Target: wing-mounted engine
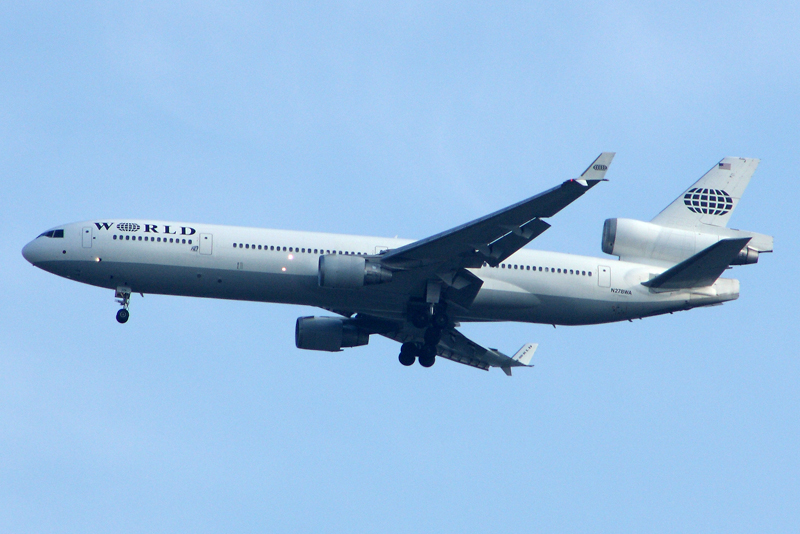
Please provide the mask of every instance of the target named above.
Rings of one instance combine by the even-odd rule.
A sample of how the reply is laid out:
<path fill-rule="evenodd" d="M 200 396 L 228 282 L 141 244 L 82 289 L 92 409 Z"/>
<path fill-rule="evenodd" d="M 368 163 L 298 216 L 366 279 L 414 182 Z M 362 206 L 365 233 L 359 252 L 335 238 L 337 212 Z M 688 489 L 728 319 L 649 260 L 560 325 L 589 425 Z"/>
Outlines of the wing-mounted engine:
<path fill-rule="evenodd" d="M 762 234 L 708 225 L 687 229 L 662 226 L 658 224 L 629 219 L 615 218 L 606 220 L 603 228 L 602 249 L 605 253 L 618 256 L 621 260 L 662 265 L 674 265 L 691 257 L 723 239 L 740 238 L 751 238 L 748 244 L 739 253 L 730 264 L 735 265 L 753 264 L 758 261 L 759 253 L 772 251 L 773 237 Z"/>
<path fill-rule="evenodd" d="M 372 261 L 362 256 L 348 255 L 331 255 L 319 256 L 318 283 L 320 287 L 344 289 L 356 289 L 364 286 L 390 282 L 392 278 L 392 271 L 377 262 Z"/>
<path fill-rule="evenodd" d="M 297 348 L 311 350 L 336 352 L 345 347 L 363 346 L 368 344 L 370 333 L 356 324 L 356 320 L 336 317 L 302 317 L 297 319 L 295 335 Z"/>

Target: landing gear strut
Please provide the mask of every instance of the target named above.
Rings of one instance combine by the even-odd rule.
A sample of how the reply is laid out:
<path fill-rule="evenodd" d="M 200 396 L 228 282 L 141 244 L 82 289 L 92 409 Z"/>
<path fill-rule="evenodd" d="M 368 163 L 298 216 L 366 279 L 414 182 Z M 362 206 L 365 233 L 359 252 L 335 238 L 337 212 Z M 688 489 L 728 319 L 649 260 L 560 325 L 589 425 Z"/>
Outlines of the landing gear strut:
<path fill-rule="evenodd" d="M 116 313 L 116 319 L 119 323 L 123 324 L 128 321 L 130 315 L 128 308 L 130 301 L 131 292 L 130 288 L 124 287 L 117 287 L 115 294 L 116 301 L 123 307 Z"/>
<path fill-rule="evenodd" d="M 399 357 L 399 361 L 406 366 L 411 366 L 417 358 L 422 367 L 431 367 L 435 362 L 437 351 L 437 346 L 445 330 L 451 326 L 451 321 L 446 312 L 446 305 L 443 301 L 436 304 L 413 301 L 409 303 L 408 320 L 416 329 L 424 329 L 423 337 L 424 343 L 414 342 L 403 343 Z"/>
<path fill-rule="evenodd" d="M 414 327 L 422 329 L 431 326 L 440 329 L 444 329 L 450 326 L 450 319 L 447 313 L 445 302 L 434 305 L 415 304 L 409 311 L 408 318 Z"/>

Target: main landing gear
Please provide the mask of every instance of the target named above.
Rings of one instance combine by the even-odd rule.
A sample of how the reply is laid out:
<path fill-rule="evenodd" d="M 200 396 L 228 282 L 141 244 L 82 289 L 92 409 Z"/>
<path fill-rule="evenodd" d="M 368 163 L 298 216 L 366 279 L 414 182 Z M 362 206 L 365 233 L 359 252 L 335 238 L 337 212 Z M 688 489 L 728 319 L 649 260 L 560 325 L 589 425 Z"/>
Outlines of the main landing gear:
<path fill-rule="evenodd" d="M 407 342 L 402 344 L 399 359 L 400 363 L 405 366 L 412 366 L 418 357 L 420 365 L 427 368 L 432 366 L 435 362 L 436 354 L 436 345 L 424 344 L 416 342 Z"/>
<path fill-rule="evenodd" d="M 117 287 L 115 294 L 116 301 L 123 307 L 116 313 L 116 319 L 119 323 L 123 324 L 128 321 L 130 315 L 128 308 L 130 301 L 131 292 L 130 288 L 124 287 Z"/>
<path fill-rule="evenodd" d="M 443 303 L 428 307 L 419 307 L 409 312 L 409 319 L 413 326 L 420 329 L 425 329 L 423 336 L 424 342 L 406 342 L 402 344 L 399 359 L 400 363 L 405 366 L 412 366 L 417 358 L 423 367 L 431 367 L 435 362 L 437 351 L 437 346 L 441 338 L 443 330 L 451 324 Z"/>

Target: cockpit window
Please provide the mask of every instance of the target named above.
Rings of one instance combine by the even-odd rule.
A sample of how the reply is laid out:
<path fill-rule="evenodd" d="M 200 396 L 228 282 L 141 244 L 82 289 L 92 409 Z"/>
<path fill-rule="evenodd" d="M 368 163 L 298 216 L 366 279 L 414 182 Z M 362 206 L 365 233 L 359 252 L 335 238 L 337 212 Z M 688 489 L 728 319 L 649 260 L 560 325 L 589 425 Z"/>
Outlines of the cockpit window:
<path fill-rule="evenodd" d="M 64 230 L 62 229 L 59 229 L 55 230 L 51 230 L 43 233 L 38 236 L 39 237 L 58 238 L 63 238 L 64 236 Z"/>

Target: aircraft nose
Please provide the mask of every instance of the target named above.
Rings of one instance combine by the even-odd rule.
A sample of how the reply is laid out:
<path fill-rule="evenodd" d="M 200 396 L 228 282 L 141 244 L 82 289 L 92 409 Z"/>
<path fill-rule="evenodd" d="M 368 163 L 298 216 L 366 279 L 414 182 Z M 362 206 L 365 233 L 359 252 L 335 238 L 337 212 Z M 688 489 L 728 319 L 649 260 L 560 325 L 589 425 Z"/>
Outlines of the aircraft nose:
<path fill-rule="evenodd" d="M 41 248 L 38 243 L 34 240 L 25 245 L 22 250 L 22 254 L 25 259 L 29 262 L 34 265 L 38 262 L 42 260 L 41 252 Z"/>

